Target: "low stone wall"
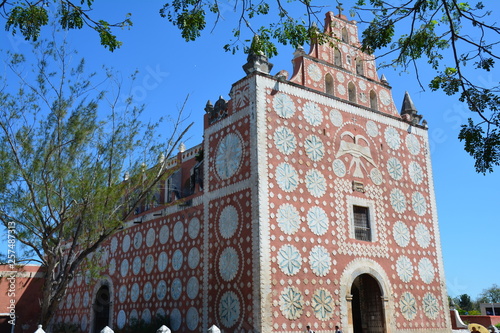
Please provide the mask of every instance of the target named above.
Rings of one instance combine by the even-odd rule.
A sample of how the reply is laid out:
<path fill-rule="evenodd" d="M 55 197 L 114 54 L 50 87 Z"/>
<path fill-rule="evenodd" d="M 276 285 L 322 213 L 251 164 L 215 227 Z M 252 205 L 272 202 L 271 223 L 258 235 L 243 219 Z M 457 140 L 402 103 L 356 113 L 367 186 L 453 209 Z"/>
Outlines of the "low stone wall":
<path fill-rule="evenodd" d="M 467 324 L 470 323 L 476 323 L 481 325 L 487 328 L 492 325 L 496 325 L 496 324 L 500 323 L 500 316 L 493 316 L 473 315 L 460 315 L 461 318 L 463 322 Z"/>

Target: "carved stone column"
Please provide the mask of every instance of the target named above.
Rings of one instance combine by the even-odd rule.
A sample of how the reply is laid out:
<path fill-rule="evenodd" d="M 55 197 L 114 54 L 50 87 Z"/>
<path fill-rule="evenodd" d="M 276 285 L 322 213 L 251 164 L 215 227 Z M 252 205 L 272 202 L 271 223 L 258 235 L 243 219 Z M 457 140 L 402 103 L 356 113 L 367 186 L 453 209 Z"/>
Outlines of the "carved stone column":
<path fill-rule="evenodd" d="M 389 319 L 390 318 L 389 313 L 390 312 L 389 305 L 389 297 L 385 296 L 381 296 L 382 304 L 383 304 L 384 316 L 384 332 L 387 333 L 391 333 L 391 331 L 390 327 L 391 327 Z"/>
<path fill-rule="evenodd" d="M 343 327 L 342 330 L 345 333 L 353 333 L 354 331 L 352 304 L 353 297 L 352 294 L 348 294 L 347 296 L 346 294 L 347 315 L 348 325 L 347 327 Z"/>

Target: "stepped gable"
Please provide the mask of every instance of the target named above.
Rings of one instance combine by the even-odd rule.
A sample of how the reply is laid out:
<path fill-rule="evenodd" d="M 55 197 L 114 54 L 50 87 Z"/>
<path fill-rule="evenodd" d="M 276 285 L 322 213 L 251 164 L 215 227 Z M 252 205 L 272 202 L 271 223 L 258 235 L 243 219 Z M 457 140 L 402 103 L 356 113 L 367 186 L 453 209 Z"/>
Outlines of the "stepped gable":
<path fill-rule="evenodd" d="M 359 106 L 382 112 L 400 118 L 391 95 L 391 88 L 386 80 L 379 79 L 376 69 L 375 57 L 361 51 L 361 46 L 358 36 L 358 28 L 355 21 L 350 21 L 343 15 L 335 15 L 332 11 L 326 14 L 324 33 L 329 36 L 329 41 L 322 43 L 312 43 L 310 51 L 307 55 L 301 47 L 294 53 L 293 66 L 293 74 L 290 81 L 314 90 L 321 91 L 333 97 L 348 101 Z"/>

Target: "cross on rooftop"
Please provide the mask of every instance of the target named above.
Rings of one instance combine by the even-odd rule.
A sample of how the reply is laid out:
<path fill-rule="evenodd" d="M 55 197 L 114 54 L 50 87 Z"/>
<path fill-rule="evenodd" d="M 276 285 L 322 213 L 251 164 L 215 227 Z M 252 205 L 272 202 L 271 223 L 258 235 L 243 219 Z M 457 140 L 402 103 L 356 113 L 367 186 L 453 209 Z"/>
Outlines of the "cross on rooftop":
<path fill-rule="evenodd" d="M 342 14 L 342 10 L 345 8 L 342 7 L 342 3 L 338 1 L 337 2 L 338 5 L 335 7 L 337 8 L 339 12 L 339 16 L 343 15 Z"/>

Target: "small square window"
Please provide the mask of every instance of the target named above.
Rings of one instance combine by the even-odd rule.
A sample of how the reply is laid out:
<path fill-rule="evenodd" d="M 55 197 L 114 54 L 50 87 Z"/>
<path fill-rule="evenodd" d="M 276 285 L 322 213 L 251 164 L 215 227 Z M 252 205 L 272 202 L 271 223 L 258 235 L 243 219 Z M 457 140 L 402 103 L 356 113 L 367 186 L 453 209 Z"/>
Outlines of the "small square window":
<path fill-rule="evenodd" d="M 369 213 L 369 208 L 367 207 L 358 206 L 354 205 L 353 208 L 353 215 L 354 231 L 355 239 L 365 241 L 372 241 Z"/>

